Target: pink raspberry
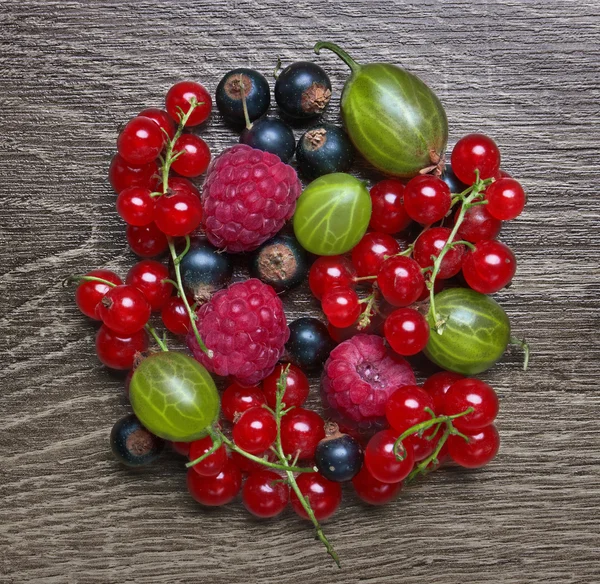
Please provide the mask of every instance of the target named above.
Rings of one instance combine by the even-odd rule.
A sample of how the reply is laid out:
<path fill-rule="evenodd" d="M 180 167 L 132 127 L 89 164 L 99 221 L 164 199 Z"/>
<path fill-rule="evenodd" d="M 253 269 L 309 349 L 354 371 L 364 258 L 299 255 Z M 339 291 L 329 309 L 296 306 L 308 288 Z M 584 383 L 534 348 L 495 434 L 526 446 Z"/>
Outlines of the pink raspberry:
<path fill-rule="evenodd" d="M 211 300 L 200 307 L 197 311 L 198 319 L 197 323 L 200 335 L 207 348 L 213 351 L 214 355 L 210 358 L 200 349 L 193 331 L 188 332 L 187 343 L 196 359 L 210 371 L 221 376 L 230 376 L 243 385 L 253 385 L 271 373 L 281 357 L 290 334 L 281 300 L 272 288 L 257 279 L 251 279 L 246 281 L 235 283 L 228 288 L 215 293 Z"/>
<path fill-rule="evenodd" d="M 385 406 L 390 396 L 398 388 L 416 383 L 414 374 L 409 363 L 386 346 L 382 337 L 375 335 L 359 334 L 339 344 L 331 353 L 325 365 L 322 380 L 322 394 L 324 406 L 328 409 L 328 413 L 342 422 L 347 422 L 362 431 L 369 432 L 385 426 Z"/>
<path fill-rule="evenodd" d="M 294 169 L 280 160 L 277 156 L 240 143 L 230 148 L 214 159 L 209 168 L 203 188 L 202 199 L 206 234 L 212 244 L 229 252 L 240 252 L 253 250 L 275 235 L 293 215 L 297 200 L 301 193 L 301 184 Z"/>

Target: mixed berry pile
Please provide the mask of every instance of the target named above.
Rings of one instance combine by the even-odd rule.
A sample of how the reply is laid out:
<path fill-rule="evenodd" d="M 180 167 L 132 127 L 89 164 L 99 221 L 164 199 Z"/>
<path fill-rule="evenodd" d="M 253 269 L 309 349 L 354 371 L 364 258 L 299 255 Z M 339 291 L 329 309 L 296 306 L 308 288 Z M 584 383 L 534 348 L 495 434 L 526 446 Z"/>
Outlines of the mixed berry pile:
<path fill-rule="evenodd" d="M 225 74 L 214 96 L 222 117 L 242 130 L 239 143 L 214 156 L 197 132 L 212 113 L 212 96 L 200 83 L 178 82 L 166 94 L 165 109 L 146 109 L 126 124 L 119 136 L 109 175 L 131 250 L 141 258 L 123 278 L 104 268 L 69 278 L 77 284 L 75 300 L 83 314 L 101 323 L 96 336 L 97 357 L 109 368 L 129 371 L 126 387 L 134 413 L 116 422 L 110 437 L 115 457 L 131 467 L 156 460 L 168 440 L 175 451 L 189 459 L 186 484 L 192 497 L 205 507 L 227 504 L 240 494 L 245 508 L 256 517 L 275 517 L 288 506 L 312 523 L 331 556 L 339 561 L 319 523 L 333 515 L 342 502 L 342 483 L 350 483 L 360 500 L 376 506 L 392 501 L 404 485 L 450 461 L 466 468 L 479 468 L 494 459 L 500 442 L 494 423 L 500 406 L 492 387 L 472 376 L 495 364 L 513 338 L 504 310 L 488 296 L 509 285 L 516 271 L 515 255 L 497 239 L 504 221 L 515 219 L 525 207 L 525 194 L 520 184 L 500 168 L 500 153 L 492 138 L 473 133 L 458 140 L 448 163 L 431 153 L 432 164 L 410 177 L 397 174 L 374 183 L 370 189 L 348 174 L 357 151 L 371 161 L 381 154 L 362 152 L 360 140 L 351 135 L 352 121 L 343 116 L 349 130 L 317 121 L 331 98 L 331 83 L 325 71 L 315 63 L 297 62 L 279 72 L 274 90 L 280 117 L 265 116 L 270 104 L 270 85 L 260 73 L 241 67 Z M 304 317 L 287 324 L 285 292 L 307 281 L 324 319 Z M 409 358 L 423 351 L 441 369 L 418 386 Z M 153 314 L 159 315 L 165 330 L 184 338 L 192 356 L 169 349 L 166 335 L 155 330 Z M 319 375 L 323 409 L 319 412 L 304 407 L 311 390 L 307 375 Z M 234 265 L 247 265 L 248 279 L 232 282 Z M 296 144 L 293 127 L 308 120 L 314 122 Z M 360 67 L 340 49 L 341 57 L 360 73 Z M 190 180 L 204 175 L 200 188 Z M 213 375 L 225 389 L 218 393 Z"/>

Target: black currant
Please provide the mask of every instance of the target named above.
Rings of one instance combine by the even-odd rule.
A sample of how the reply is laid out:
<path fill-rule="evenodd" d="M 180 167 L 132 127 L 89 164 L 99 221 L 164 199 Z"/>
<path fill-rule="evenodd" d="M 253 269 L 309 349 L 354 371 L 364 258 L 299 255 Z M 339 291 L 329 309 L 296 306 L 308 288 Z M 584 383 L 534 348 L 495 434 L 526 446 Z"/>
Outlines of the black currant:
<path fill-rule="evenodd" d="M 463 191 L 469 187 L 460 181 L 453 172 L 450 163 L 445 163 L 445 169 L 441 177 L 442 180 L 447 184 L 450 189 L 450 193 L 459 193 Z"/>
<path fill-rule="evenodd" d="M 335 344 L 330 336 L 326 326 L 322 322 L 315 318 L 309 317 L 301 317 L 292 322 L 289 326 L 290 330 L 290 336 L 288 341 L 285 346 L 288 360 L 302 369 L 316 371 L 324 364 Z"/>
<path fill-rule="evenodd" d="M 148 464 L 156 460 L 162 451 L 165 444 L 164 440 L 151 433 L 145 428 L 141 424 L 138 418 L 135 415 L 131 414 L 118 420 L 111 431 L 110 440 L 111 448 L 115 456 L 124 464 L 128 466 L 139 466 Z"/>
<path fill-rule="evenodd" d="M 309 179 L 314 179 L 326 174 L 346 171 L 351 167 L 354 157 L 353 146 L 347 134 L 343 129 L 331 124 L 324 123 L 309 130 L 300 138 L 296 150 L 296 157 L 298 169 Z"/>
<path fill-rule="evenodd" d="M 243 83 L 246 104 L 249 120 L 255 120 L 262 116 L 267 110 L 270 104 L 270 88 L 268 82 L 264 76 L 258 72 L 247 68 L 237 68 L 229 72 L 222 78 L 217 87 L 215 97 L 217 107 L 223 116 L 232 122 L 245 123 L 245 118 L 242 100 L 242 93 L 241 89 Z"/>
<path fill-rule="evenodd" d="M 252 254 L 250 264 L 250 273 L 252 277 L 258 278 L 271 286 L 278 292 L 286 291 L 299 285 L 307 279 L 310 266 L 307 252 L 303 249 L 295 238 L 290 235 L 278 235 L 262 245 Z"/>
<path fill-rule="evenodd" d="M 329 103 L 331 96 L 331 82 L 324 70 L 319 66 L 310 62 L 296 62 L 283 69 L 277 78 L 274 91 L 277 104 L 283 113 L 293 118 L 300 119 L 306 119 L 314 117 L 322 113 Z"/>
<path fill-rule="evenodd" d="M 318 443 L 315 453 L 315 463 L 321 475 L 334 482 L 345 482 L 351 480 L 361 469 L 364 458 L 363 450 L 359 442 L 351 436 L 339 432 L 338 424 L 329 421 L 325 426 L 326 437 Z"/>
<path fill-rule="evenodd" d="M 257 149 L 269 152 L 276 155 L 285 163 L 289 162 L 294 154 L 296 144 L 293 132 L 289 125 L 278 119 L 269 117 L 264 117 L 257 121 L 250 124 L 243 130 L 239 142 L 245 144 Z"/>

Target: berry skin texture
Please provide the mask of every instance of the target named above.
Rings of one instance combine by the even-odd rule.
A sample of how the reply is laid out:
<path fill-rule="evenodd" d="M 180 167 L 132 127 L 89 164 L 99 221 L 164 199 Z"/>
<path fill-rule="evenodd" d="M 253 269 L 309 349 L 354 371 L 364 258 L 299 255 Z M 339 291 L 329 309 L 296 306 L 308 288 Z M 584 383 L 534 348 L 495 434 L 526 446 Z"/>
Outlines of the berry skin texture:
<path fill-rule="evenodd" d="M 336 482 L 346 482 L 351 480 L 360 470 L 363 464 L 364 454 L 361 445 L 356 439 L 349 435 L 345 434 L 340 434 L 338 429 L 337 424 L 333 424 L 335 430 L 333 434 L 320 441 L 315 452 L 315 462 L 320 474 L 329 480 Z"/>
<path fill-rule="evenodd" d="M 170 176 L 168 180 L 168 193 L 172 194 L 180 192 L 184 192 L 196 196 L 199 200 L 201 197 L 200 192 L 190 180 L 182 177 Z M 163 192 L 163 183 L 160 179 L 154 186 L 155 191 Z"/>
<path fill-rule="evenodd" d="M 278 118 L 264 117 L 252 124 L 251 128 L 246 127 L 242 132 L 240 136 L 239 142 L 253 148 L 270 153 L 278 157 L 284 163 L 288 163 L 293 156 L 296 149 L 296 142 L 292 128 L 287 124 Z"/>
<path fill-rule="evenodd" d="M 120 192 L 117 198 L 116 205 L 117 211 L 121 218 L 129 225 L 143 226 L 152 222 L 154 218 L 154 209 L 155 203 L 153 199 L 150 195 L 151 191 L 148 189 L 137 187 L 129 187 Z"/>
<path fill-rule="evenodd" d="M 366 233 L 356 246 L 352 249 L 352 262 L 355 267 L 359 277 L 372 276 L 376 276 L 379 272 L 387 256 L 393 256 L 399 253 L 401 250 L 400 246 L 394 238 L 387 234 L 374 232 Z"/>
<path fill-rule="evenodd" d="M 336 287 L 350 287 L 354 285 L 354 278 L 357 276 L 355 267 L 348 259 L 343 256 L 321 256 L 312 265 L 309 272 L 309 286 L 313 295 L 320 300 L 324 292 L 329 289 Z"/>
<path fill-rule="evenodd" d="M 129 245 L 133 252 L 140 257 L 149 258 L 156 256 L 166 251 L 168 247 L 168 242 L 164 233 L 153 223 L 142 226 L 136 226 L 128 225 L 126 231 L 126 237 Z"/>
<path fill-rule="evenodd" d="M 133 286 L 125 285 L 120 285 L 110 289 L 98 305 L 97 309 L 97 313 L 103 323 L 118 335 L 127 336 L 132 335 L 142 329 L 149 320 L 151 312 L 150 304 L 142 292 Z"/>
<path fill-rule="evenodd" d="M 403 484 L 402 482 L 392 483 L 385 483 L 380 481 L 373 476 L 364 464 L 359 473 L 351 480 L 356 493 L 360 499 L 366 503 L 373 505 L 383 505 L 395 499 L 399 493 Z"/>
<path fill-rule="evenodd" d="M 188 119 L 185 125 L 187 127 L 197 126 L 207 120 L 211 112 L 212 106 L 211 97 L 207 90 L 200 84 L 192 81 L 183 81 L 177 83 L 170 88 L 166 96 L 166 110 L 174 121 L 179 122 L 181 118 L 180 108 L 185 115 L 189 111 L 191 99 L 195 98 L 199 105 L 194 110 Z"/>
<path fill-rule="evenodd" d="M 303 405 L 309 395 L 310 389 L 309 381 L 307 377 L 300 368 L 292 364 L 280 364 L 275 367 L 274 371 L 263 380 L 262 387 L 263 393 L 266 399 L 266 403 L 274 410 L 276 403 L 277 384 L 283 370 L 289 365 L 289 368 L 286 381 L 286 388 L 282 400 L 286 408 L 293 407 L 299 407 Z"/>
<path fill-rule="evenodd" d="M 499 449 L 500 444 L 500 440 L 498 432 L 495 426 L 492 424 L 481 429 L 463 433 L 468 436 L 469 440 L 465 441 L 463 437 L 456 435 L 449 436 L 447 441 L 448 449 L 448 453 L 454 462 L 465 468 L 478 468 L 487 464 L 495 457 Z"/>
<path fill-rule="evenodd" d="M 395 432 L 390 430 L 382 430 L 373 436 L 369 441 L 365 450 L 365 464 L 371 475 L 378 480 L 385 483 L 397 483 L 405 479 L 410 473 L 414 465 L 414 454 L 411 447 L 406 445 L 399 445 L 398 450 L 399 455 L 404 457 L 403 460 L 398 460 L 393 450 L 394 444 L 399 435 Z"/>
<path fill-rule="evenodd" d="M 461 239 L 474 243 L 484 240 L 491 240 L 496 238 L 500 232 L 502 227 L 502 222 L 492 216 L 486 208 L 488 205 L 478 205 L 467 210 L 464 216 L 463 222 L 459 228 L 457 234 L 457 239 Z"/>
<path fill-rule="evenodd" d="M 407 213 L 411 219 L 423 225 L 429 225 L 443 219 L 451 208 L 451 196 L 449 187 L 444 181 L 437 177 L 430 175 L 420 175 L 412 179 L 407 183 L 404 195 L 404 205 Z"/>
<path fill-rule="evenodd" d="M 318 444 L 325 436 L 324 422 L 320 415 L 313 411 L 302 408 L 295 408 L 284 416 L 281 421 L 281 442 L 283 450 L 286 455 L 291 454 L 294 458 L 297 454 L 300 460 L 313 458 Z"/>
<path fill-rule="evenodd" d="M 251 279 L 246 281 L 235 283 L 227 289 L 215 293 L 211 300 L 200 307 L 197 312 L 199 333 L 205 344 L 215 354 L 210 359 L 200 349 L 193 332 L 188 334 L 187 342 L 196 359 L 210 371 L 221 376 L 231 376 L 237 381 L 245 385 L 255 384 L 271 373 L 284 351 L 284 347 L 290 334 L 281 300 L 272 288 L 256 279 Z"/>
<path fill-rule="evenodd" d="M 102 325 L 96 335 L 96 352 L 99 359 L 104 365 L 110 368 L 118 370 L 127 370 L 133 368 L 135 354 L 145 352 L 148 348 L 148 336 L 145 330 L 143 329 L 129 336 L 125 336 L 119 335 L 111 330 L 106 325 Z"/>
<path fill-rule="evenodd" d="M 156 226 L 165 234 L 172 237 L 182 237 L 194 231 L 200 224 L 202 220 L 202 209 L 200 201 L 196 196 L 183 192 L 176 192 L 175 194 L 159 196 L 156 202 L 154 217 Z"/>
<path fill-rule="evenodd" d="M 522 187 L 517 181 L 509 177 L 501 178 L 488 186 L 485 192 L 485 198 L 487 201 L 487 210 L 493 217 L 499 220 L 512 220 L 519 216 L 523 210 L 526 203 L 526 196 Z"/>
<path fill-rule="evenodd" d="M 394 234 L 404 230 L 410 225 L 411 220 L 406 211 L 404 204 L 404 197 L 405 187 L 398 179 L 387 179 L 377 183 L 371 188 L 370 193 L 372 204 L 372 213 L 369 225 L 371 229 L 383 233 L 390 234 Z"/>
<path fill-rule="evenodd" d="M 516 272 L 517 264 L 516 259 L 509 247 L 502 243 L 494 240 L 482 241 L 477 243 L 475 249 L 467 254 L 462 267 L 463 275 L 468 285 L 473 289 L 484 294 L 490 294 L 498 291 L 510 283 Z"/>
<path fill-rule="evenodd" d="M 129 271 L 126 277 L 126 284 L 134 287 L 141 291 L 149 302 L 152 311 L 160 311 L 168 301 L 173 291 L 173 286 L 171 283 L 162 281 L 169 278 L 169 269 L 163 264 L 153 260 L 142 260 L 134 265 Z"/>
<path fill-rule="evenodd" d="M 227 462 L 227 452 L 224 445 L 221 445 L 216 451 L 190 468 L 201 476 L 210 477 L 218 475 L 223 469 Z M 200 457 L 210 450 L 214 444 L 211 436 L 207 436 L 189 444 L 189 451 L 188 455 L 190 462 Z"/>
<path fill-rule="evenodd" d="M 417 354 L 424 349 L 427 344 L 429 337 L 429 326 L 424 316 L 414 309 L 408 308 L 402 308 L 396 310 L 386 318 L 384 325 L 384 334 L 387 341 L 395 352 L 403 356 L 409 356 Z"/>
<path fill-rule="evenodd" d="M 117 141 L 117 148 L 120 155 L 129 165 L 136 166 L 143 166 L 155 160 L 163 149 L 165 137 L 157 124 L 149 118 L 139 116 L 132 119 L 125 127 L 120 134 Z"/>
<path fill-rule="evenodd" d="M 445 245 L 451 232 L 449 228 L 437 227 L 425 230 L 416 241 L 413 253 L 413 257 L 418 264 L 423 268 L 433 266 L 433 261 L 431 256 L 438 256 Z M 447 279 L 452 277 L 459 273 L 462 265 L 465 252 L 465 245 L 455 245 L 444 256 L 438 273 L 436 278 Z"/>
<path fill-rule="evenodd" d="M 97 314 L 97 306 L 112 287 L 108 285 L 100 282 L 82 280 L 77 287 L 75 294 L 75 302 L 80 311 L 85 315 L 95 320 L 101 320 Z M 122 284 L 121 280 L 113 271 L 100 269 L 94 270 L 85 275 L 103 279 L 118 285 Z"/>
<path fill-rule="evenodd" d="M 233 439 L 236 445 L 243 450 L 251 454 L 258 454 L 262 453 L 274 443 L 277 433 L 277 426 L 272 413 L 265 409 L 259 406 L 250 408 L 243 413 L 233 427 Z"/>
<path fill-rule="evenodd" d="M 229 458 L 227 462 L 219 474 L 213 477 L 207 477 L 201 476 L 191 467 L 187 473 L 187 484 L 188 490 L 193 498 L 199 503 L 205 506 L 220 506 L 231 502 L 240 491 L 242 483 L 242 476 L 241 472 Z"/>
<path fill-rule="evenodd" d="M 431 419 L 432 415 L 425 409 L 428 408 L 433 411 L 434 405 L 433 398 L 421 388 L 415 385 L 411 385 L 399 389 L 392 394 L 386 405 L 386 417 L 390 425 L 399 435 L 415 425 Z"/>
<path fill-rule="evenodd" d="M 294 169 L 280 161 L 275 155 L 240 144 L 225 151 L 213 160 L 209 167 L 203 189 L 202 198 L 205 228 L 209 241 L 217 247 L 232 252 L 252 251 L 279 232 L 286 221 L 292 217 L 302 188 Z"/>
<path fill-rule="evenodd" d="M 190 319 L 183 301 L 180 297 L 174 296 L 169 299 L 161 309 L 161 318 L 165 327 L 172 333 L 176 335 L 186 335 L 191 329 Z M 193 300 L 190 304 L 193 304 Z"/>
<path fill-rule="evenodd" d="M 456 144 L 451 155 L 451 163 L 453 172 L 459 180 L 468 185 L 472 185 L 476 179 L 476 175 L 475 171 L 479 169 L 479 178 L 482 179 L 492 178 L 496 176 L 500 168 L 501 157 L 500 152 L 495 142 L 490 138 L 482 134 L 474 133 L 461 138 Z"/>
<path fill-rule="evenodd" d="M 330 323 L 334 326 L 340 328 L 345 328 L 353 325 L 357 320 L 361 313 L 361 307 L 358 296 L 354 290 L 350 288 L 345 288 L 337 287 L 325 292 L 322 298 L 322 309 Z"/>
<path fill-rule="evenodd" d="M 434 401 L 434 408 L 433 408 L 437 415 L 445 415 L 446 413 L 444 407 L 444 397 L 450 387 L 457 381 L 464 379 L 464 376 L 458 373 L 449 372 L 445 371 L 441 371 L 430 376 L 424 383 L 422 387 L 425 391 L 431 395 Z"/>
<path fill-rule="evenodd" d="M 316 318 L 308 317 L 302 317 L 292 322 L 289 327 L 290 333 L 289 339 L 285 347 L 287 359 L 304 370 L 311 371 L 317 371 L 327 359 L 335 344 L 328 331 L 326 326 Z"/>
<path fill-rule="evenodd" d="M 419 265 L 415 260 L 401 256 L 397 256 L 385 260 L 377 277 L 377 283 L 382 293 L 385 300 L 394 306 L 401 307 L 409 306 L 418 300 L 421 294 L 425 285 L 424 278 Z"/>
<path fill-rule="evenodd" d="M 259 518 L 270 518 L 278 515 L 286 508 L 289 498 L 289 486 L 282 482 L 282 477 L 273 471 L 263 470 L 250 473 L 245 482 L 242 491 L 242 496 L 243 504 L 250 513 Z"/>
<path fill-rule="evenodd" d="M 325 174 L 349 171 L 354 158 L 354 149 L 348 136 L 343 129 L 332 124 L 324 123 L 310 129 L 299 139 L 296 151 L 296 159 L 298 168 L 301 174 L 311 180 L 319 177 Z"/>
<path fill-rule="evenodd" d="M 166 133 L 170 139 L 173 139 L 176 132 L 175 124 L 172 119 L 166 111 L 156 108 L 149 108 L 140 112 L 138 116 L 146 117 L 153 120 L 158 126 L 164 130 L 163 134 Z"/>
<path fill-rule="evenodd" d="M 232 122 L 245 123 L 242 98 L 242 84 L 244 89 L 244 96 L 250 121 L 260 118 L 268 109 L 270 102 L 270 88 L 267 79 L 257 71 L 245 68 L 237 68 L 226 73 L 219 83 L 215 93 L 215 99 L 217 107 L 222 115 Z"/>
<path fill-rule="evenodd" d="M 136 187 L 152 189 L 159 174 L 158 163 L 154 160 L 142 166 L 134 166 L 130 165 L 117 153 L 113 158 L 110 165 L 108 174 L 111 185 L 117 194 L 129 187 Z"/>
<path fill-rule="evenodd" d="M 444 411 L 449 415 L 457 414 L 465 411 L 469 408 L 473 408 L 473 412 L 454 420 L 453 424 L 456 429 L 462 432 L 472 432 L 483 428 L 493 423 L 499 411 L 499 401 L 495 391 L 487 384 L 477 379 L 470 378 L 457 381 L 449 388 L 444 397 Z"/>
<path fill-rule="evenodd" d="M 205 241 L 192 242 L 190 249 L 180 262 L 180 268 L 183 286 L 187 293 L 196 300 L 202 302 L 208 301 L 215 291 L 219 290 L 229 283 L 233 274 L 233 264 L 229 255 L 221 252 Z"/>
<path fill-rule="evenodd" d="M 120 419 L 113 427 L 110 437 L 110 441 L 112 452 L 119 461 L 128 466 L 139 466 L 151 463 L 159 457 L 164 448 L 165 443 L 164 440 L 150 433 L 147 429 L 143 427 L 139 420 L 133 413 Z"/>
<path fill-rule="evenodd" d="M 193 134 L 183 134 L 178 139 L 173 148 L 173 154 L 182 153 L 173 161 L 171 166 L 172 170 L 185 177 L 195 177 L 199 176 L 205 172 L 209 165 L 211 157 L 211 152 L 206 142 L 199 137 Z"/>
<path fill-rule="evenodd" d="M 301 493 L 308 501 L 317 520 L 324 521 L 331 517 L 339 507 L 342 499 L 342 495 L 341 484 L 330 481 L 318 473 L 302 473 L 297 477 L 296 482 Z M 293 489 L 290 495 L 290 500 L 292 507 L 297 514 L 304 519 L 308 519 L 308 516 Z"/>
<path fill-rule="evenodd" d="M 221 397 L 221 411 L 224 418 L 233 423 L 240 415 L 250 408 L 261 407 L 266 401 L 264 395 L 258 387 L 254 386 L 246 387 L 234 382 L 224 391 Z"/>

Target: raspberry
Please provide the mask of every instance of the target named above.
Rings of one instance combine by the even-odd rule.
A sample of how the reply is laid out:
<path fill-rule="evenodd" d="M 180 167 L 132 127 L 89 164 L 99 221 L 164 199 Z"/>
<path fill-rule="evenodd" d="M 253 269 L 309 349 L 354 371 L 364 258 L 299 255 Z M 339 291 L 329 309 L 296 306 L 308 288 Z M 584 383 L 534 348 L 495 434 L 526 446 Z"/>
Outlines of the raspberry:
<path fill-rule="evenodd" d="M 408 362 L 394 353 L 385 346 L 383 338 L 376 335 L 359 334 L 339 344 L 331 353 L 325 365 L 322 380 L 322 393 L 324 405 L 332 416 L 352 425 L 361 431 L 370 432 L 386 427 L 385 414 L 385 407 L 389 398 L 398 388 L 416 383 L 414 374 Z"/>
<path fill-rule="evenodd" d="M 197 311 L 199 333 L 207 348 L 213 351 L 213 357 L 209 358 L 200 350 L 193 331 L 188 334 L 187 342 L 196 359 L 210 371 L 221 376 L 230 376 L 243 385 L 254 385 L 271 373 L 284 351 L 284 346 L 290 335 L 282 303 L 274 289 L 255 278 L 246 281 L 235 283 L 227 289 L 217 292 L 208 303 L 201 306 Z"/>
<path fill-rule="evenodd" d="M 202 200 L 204 212 L 204 221 L 207 237 L 214 246 L 225 249 L 229 252 L 240 252 L 253 250 L 280 231 L 286 221 L 292 217 L 302 187 L 294 169 L 280 160 L 276 155 L 239 144 L 230 148 L 214 159 L 209 168 L 203 188 Z"/>

